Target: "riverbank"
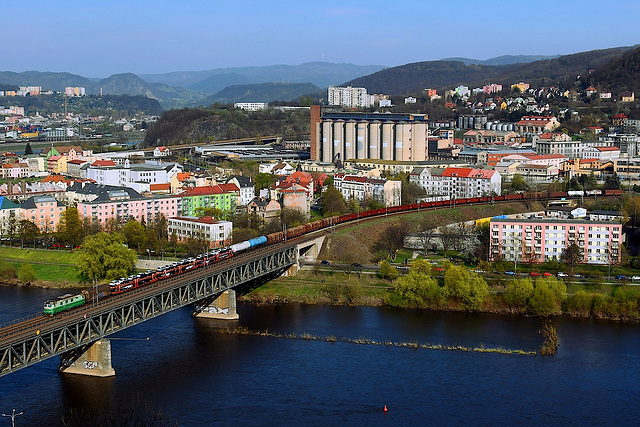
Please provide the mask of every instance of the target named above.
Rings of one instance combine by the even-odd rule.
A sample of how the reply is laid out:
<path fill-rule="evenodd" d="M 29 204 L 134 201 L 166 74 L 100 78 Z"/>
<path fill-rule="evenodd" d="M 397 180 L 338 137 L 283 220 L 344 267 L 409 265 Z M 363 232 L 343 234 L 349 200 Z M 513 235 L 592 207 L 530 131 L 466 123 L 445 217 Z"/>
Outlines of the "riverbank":
<path fill-rule="evenodd" d="M 238 300 L 260 305 L 294 304 L 321 305 L 376 306 L 389 305 L 389 294 L 394 288 L 393 283 L 370 275 L 336 272 L 327 274 L 302 271 L 296 277 L 283 277 L 273 280 L 245 295 L 240 296 Z M 581 290 L 567 295 L 558 311 L 551 316 L 563 315 L 574 318 L 589 318 L 631 323 L 640 323 L 640 311 L 637 301 L 640 297 L 640 290 L 619 287 L 606 295 L 600 292 Z M 471 312 L 504 315 L 514 315 L 526 317 L 538 317 L 523 307 L 508 303 L 505 299 L 505 287 L 497 285 L 489 288 L 489 294 L 484 300 L 480 308 Z M 424 307 L 405 305 L 399 308 L 424 310 L 439 312 L 463 312 L 470 311 L 456 303 L 447 303 L 436 307 Z"/>

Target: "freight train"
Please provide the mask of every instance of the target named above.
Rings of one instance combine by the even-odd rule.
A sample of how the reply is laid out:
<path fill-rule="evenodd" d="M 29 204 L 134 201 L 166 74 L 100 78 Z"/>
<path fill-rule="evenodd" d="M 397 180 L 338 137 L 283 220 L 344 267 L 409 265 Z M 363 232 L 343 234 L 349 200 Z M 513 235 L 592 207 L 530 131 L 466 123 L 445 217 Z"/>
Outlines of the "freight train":
<path fill-rule="evenodd" d="M 249 250 L 262 245 L 268 245 L 284 241 L 307 233 L 374 216 L 386 215 L 406 211 L 433 209 L 464 205 L 523 200 L 541 200 L 583 197 L 586 193 L 560 192 L 532 192 L 494 196 L 489 196 L 440 201 L 433 201 L 383 208 L 331 217 L 304 224 L 287 230 L 252 239 L 186 259 L 152 270 L 112 281 L 97 297 L 120 294 L 173 276 L 204 267 L 208 265 L 230 257 L 237 253 Z M 43 314 L 52 315 L 79 306 L 95 297 L 90 290 L 76 295 L 64 295 L 55 300 L 45 302 Z M 605 196 L 622 196 L 622 190 L 603 190 L 601 194 Z"/>

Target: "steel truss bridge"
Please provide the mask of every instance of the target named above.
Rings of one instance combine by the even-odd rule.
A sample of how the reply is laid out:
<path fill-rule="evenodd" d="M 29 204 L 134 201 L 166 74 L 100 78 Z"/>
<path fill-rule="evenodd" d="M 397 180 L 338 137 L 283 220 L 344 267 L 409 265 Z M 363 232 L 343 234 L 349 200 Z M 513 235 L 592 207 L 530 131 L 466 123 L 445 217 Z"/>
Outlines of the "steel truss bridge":
<path fill-rule="evenodd" d="M 0 328 L 0 376 L 6 375 L 44 360 L 64 353 L 81 351 L 97 340 L 179 308 L 198 302 L 207 305 L 223 292 L 234 288 L 249 289 L 256 287 L 282 274 L 297 261 L 296 243 L 284 242 L 248 252 L 172 278 L 165 279 L 126 293 L 96 301 L 90 301 L 83 306 L 49 317 L 38 314 L 26 319 L 22 319 Z"/>

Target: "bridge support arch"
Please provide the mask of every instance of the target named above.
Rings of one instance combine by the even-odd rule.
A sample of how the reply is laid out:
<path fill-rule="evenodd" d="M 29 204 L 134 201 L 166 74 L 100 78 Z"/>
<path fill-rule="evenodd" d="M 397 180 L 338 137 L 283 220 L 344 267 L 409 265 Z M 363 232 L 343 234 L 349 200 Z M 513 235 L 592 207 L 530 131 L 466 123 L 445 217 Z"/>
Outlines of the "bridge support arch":
<path fill-rule="evenodd" d="M 115 370 L 112 366 L 111 347 L 110 339 L 102 339 L 61 354 L 60 357 L 60 363 L 58 371 L 62 373 L 77 374 L 98 377 L 106 377 L 115 376 Z"/>

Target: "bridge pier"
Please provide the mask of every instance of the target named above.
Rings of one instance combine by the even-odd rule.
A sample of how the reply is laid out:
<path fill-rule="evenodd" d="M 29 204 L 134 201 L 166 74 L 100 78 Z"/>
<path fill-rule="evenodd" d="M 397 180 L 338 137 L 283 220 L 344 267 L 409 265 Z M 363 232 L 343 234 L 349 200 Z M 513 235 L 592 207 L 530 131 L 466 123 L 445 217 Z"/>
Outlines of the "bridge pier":
<path fill-rule="evenodd" d="M 115 370 L 112 366 L 111 347 L 109 339 L 102 339 L 92 343 L 70 351 L 60 355 L 60 363 L 58 371 L 62 373 L 78 374 L 99 377 L 106 377 L 115 376 Z"/>
<path fill-rule="evenodd" d="M 193 312 L 193 316 L 196 317 L 227 320 L 235 320 L 239 319 L 236 309 L 236 293 L 234 289 L 229 289 L 221 294 L 208 305 L 196 306 L 196 310 Z"/>

